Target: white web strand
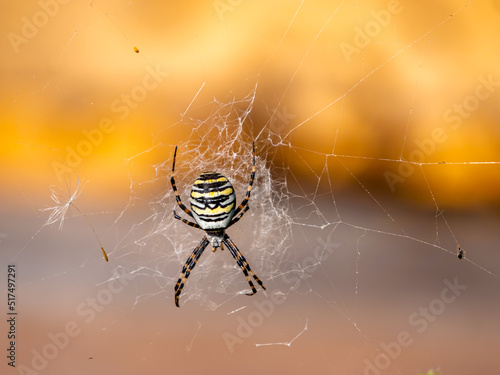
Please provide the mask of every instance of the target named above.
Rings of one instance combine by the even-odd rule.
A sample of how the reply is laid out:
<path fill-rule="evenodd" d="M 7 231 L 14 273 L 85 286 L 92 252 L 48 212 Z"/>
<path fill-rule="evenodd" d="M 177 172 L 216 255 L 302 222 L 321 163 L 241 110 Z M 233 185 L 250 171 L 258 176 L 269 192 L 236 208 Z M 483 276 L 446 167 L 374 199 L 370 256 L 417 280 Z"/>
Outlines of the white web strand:
<path fill-rule="evenodd" d="M 256 347 L 275 346 L 285 346 L 290 347 L 293 343 L 295 341 L 300 337 L 307 331 L 308 331 L 308 320 L 306 319 L 305 325 L 303 329 L 294 337 L 289 341 L 272 343 L 259 343 L 255 344 Z"/>
<path fill-rule="evenodd" d="M 468 5 L 474 2 L 474 0 L 470 0 L 469 2 L 458 9 L 422 35 L 410 43 L 406 46 L 400 49 L 388 59 L 379 65 L 364 76 L 343 94 L 307 118 L 303 121 L 292 128 L 283 138 L 286 139 L 295 131 L 314 118 L 331 107 L 339 101 L 343 99 L 364 82 L 389 63 L 414 45 L 420 41 L 426 38 L 449 21 L 453 17 L 464 10 Z"/>

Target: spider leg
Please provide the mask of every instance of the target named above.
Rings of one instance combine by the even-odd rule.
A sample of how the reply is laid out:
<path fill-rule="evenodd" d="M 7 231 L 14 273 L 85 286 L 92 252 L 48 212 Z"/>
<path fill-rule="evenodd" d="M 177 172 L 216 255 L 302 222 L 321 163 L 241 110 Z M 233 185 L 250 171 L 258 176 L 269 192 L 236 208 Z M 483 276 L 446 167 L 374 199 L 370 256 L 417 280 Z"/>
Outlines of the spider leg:
<path fill-rule="evenodd" d="M 257 291 L 249 276 L 249 273 L 253 277 L 258 284 L 262 287 L 262 289 L 266 290 L 261 280 L 254 274 L 245 258 L 238 249 L 234 243 L 226 233 L 223 238 L 223 242 L 227 247 L 235 259 L 238 265 L 242 270 L 252 290 L 252 293 L 246 293 L 250 296 L 258 292 Z"/>
<path fill-rule="evenodd" d="M 234 215 L 236 215 L 247 205 L 250 198 L 252 188 L 255 176 L 256 169 L 255 166 L 255 148 L 254 141 L 252 145 L 253 147 L 253 165 L 249 183 L 248 189 L 245 197 L 241 204 L 237 207 L 234 213 Z"/>
<path fill-rule="evenodd" d="M 202 254 L 209 242 L 205 235 L 199 244 L 193 251 L 187 260 L 184 266 L 183 266 L 181 274 L 174 288 L 175 292 L 175 303 L 178 308 L 179 306 L 179 297 L 184 286 L 191 272 L 195 266 L 199 258 Z"/>
<path fill-rule="evenodd" d="M 238 215 L 234 216 L 233 217 L 233 218 L 226 229 L 240 220 L 244 214 L 244 213 L 248 211 L 250 207 L 248 204 L 243 210 L 244 211 L 240 211 Z"/>
<path fill-rule="evenodd" d="M 176 219 L 177 219 L 190 226 L 193 227 L 200 229 L 202 229 L 197 223 L 191 222 L 181 217 L 173 210 L 175 220 Z"/>
<path fill-rule="evenodd" d="M 174 155 L 172 167 L 172 173 L 170 181 L 175 195 L 176 201 L 180 208 L 190 216 L 193 217 L 193 215 L 191 211 L 183 204 L 176 186 L 175 179 L 175 164 L 177 149 L 177 145 L 174 152 Z"/>

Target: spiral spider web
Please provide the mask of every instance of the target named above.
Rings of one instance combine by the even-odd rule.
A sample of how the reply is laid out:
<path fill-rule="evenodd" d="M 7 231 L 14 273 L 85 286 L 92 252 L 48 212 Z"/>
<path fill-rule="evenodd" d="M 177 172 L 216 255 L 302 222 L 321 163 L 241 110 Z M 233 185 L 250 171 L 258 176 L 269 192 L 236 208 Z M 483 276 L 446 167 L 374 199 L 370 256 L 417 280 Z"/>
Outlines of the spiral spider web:
<path fill-rule="evenodd" d="M 67 373 L 77 362 L 83 371 L 96 371 L 80 357 L 96 359 L 100 371 L 110 366 L 121 373 L 158 372 L 168 367 L 194 373 L 214 367 L 223 373 L 256 372 L 388 374 L 409 373 L 488 373 L 499 367 L 493 349 L 497 332 L 499 264 L 494 250 L 498 241 L 497 185 L 498 155 L 494 150 L 496 130 L 488 125 L 499 115 L 495 106 L 498 68 L 486 63 L 473 67 L 469 83 L 442 91 L 448 99 L 433 106 L 422 99 L 432 95 L 437 104 L 440 88 L 429 83 L 453 69 L 442 43 L 448 34 L 477 22 L 477 8 L 499 11 L 497 3 L 452 0 L 432 4 L 437 12 L 406 30 L 401 24 L 412 21 L 408 13 L 426 14 L 428 3 L 402 2 L 404 22 L 395 11 L 389 23 L 381 10 L 397 7 L 396 2 L 338 2 L 334 4 L 301 2 L 286 7 L 283 26 L 270 41 L 256 71 L 235 74 L 223 80 L 224 90 L 217 89 L 206 73 L 186 84 L 178 103 L 170 88 L 151 90 L 135 113 L 164 114 L 166 101 L 180 112 L 148 133 L 149 146 L 140 143 L 118 158 L 125 178 L 115 185 L 126 190 L 127 202 L 109 209 L 107 200 L 89 210 L 105 177 L 94 178 L 82 189 L 69 189 L 66 199 L 56 193 L 43 223 L 12 257 L 26 274 L 22 289 L 35 312 L 51 317 L 33 328 L 37 338 L 23 349 L 22 365 L 30 367 L 39 352 L 53 344 L 48 333 L 60 332 L 68 322 L 76 321 L 84 335 L 78 335 L 38 372 Z M 181 294 L 181 309 L 174 308 L 174 286 L 186 260 L 204 233 L 173 219 L 172 209 L 178 209 L 170 184 L 173 150 L 177 145 L 176 183 L 185 205 L 193 182 L 202 171 L 215 170 L 230 178 L 240 202 L 245 195 L 252 166 L 252 141 L 256 146 L 256 177 L 247 214 L 228 232 L 266 287 L 250 298 L 245 278 L 228 251 L 204 252 Z M 72 6 L 78 20 L 51 62 L 69 67 L 74 61 L 64 58 L 79 48 L 83 38 L 105 28 L 119 35 L 124 48 L 142 58 L 151 76 L 158 58 L 145 42 L 137 48 L 131 40 L 128 14 L 139 2 L 118 5 L 109 13 L 105 4 L 96 1 Z M 231 18 L 245 21 L 244 13 L 263 15 L 262 6 L 280 9 L 279 4 L 237 4 L 215 1 L 215 14 L 234 28 Z M 52 80 L 43 69 L 32 76 L 39 87 L 28 92 L 37 99 L 47 93 L 69 93 L 64 79 Z M 92 235 L 80 215 L 86 212 L 110 257 L 110 269 L 102 260 Z M 232 43 L 230 32 L 222 33 L 239 56 L 260 31 L 252 27 L 252 39 L 242 33 Z M 56 162 L 67 148 L 21 139 L 29 153 L 38 148 L 48 149 Z M 112 343 L 119 349 L 111 356 L 123 359 L 123 350 L 131 355 L 121 364 L 111 364 L 102 343 Z M 58 224 L 71 243 L 92 238 L 71 251 L 56 240 L 63 235 L 50 229 Z M 77 98 L 90 113 L 96 101 L 109 102 L 83 91 Z M 61 292 L 67 282 L 75 296 L 63 304 L 54 291 Z M 112 124 L 140 128 L 130 106 L 127 121 Z M 410 81 L 400 93 L 385 88 L 389 82 Z M 336 62 L 329 75 L 316 61 L 330 58 Z M 89 171 L 85 160 L 76 171 L 83 181 Z M 144 81 L 144 66 L 136 65 L 134 79 Z M 304 35 L 298 25 L 309 24 L 311 19 L 318 21 Z M 105 164 L 109 158 L 97 149 L 92 156 Z M 26 98 L 17 91 L 11 102 L 14 107 Z M 180 71 L 164 81 L 186 79 Z M 465 201 L 463 208 L 451 198 L 459 196 Z M 476 358 L 475 362 L 459 363 L 458 358 Z M 307 40 L 295 51 L 294 41 Z M 335 46 L 325 49 L 326 36 Z M 410 74 L 402 75 L 400 61 Z M 11 238 L 0 233 L 3 244 Z M 463 145 L 460 153 L 448 150 Z M 300 74 L 305 70 L 312 72 L 305 78 Z M 465 169 L 471 179 L 461 178 Z"/>
<path fill-rule="evenodd" d="M 232 99 L 226 102 L 214 101 L 203 107 L 209 114 L 201 119 L 190 119 L 186 111 L 181 122 L 168 127 L 168 132 L 176 132 L 177 126 L 191 129 L 184 142 L 179 144 L 176 167 L 176 183 L 183 202 L 188 205 L 193 182 L 201 172 L 214 170 L 228 177 L 236 191 L 237 199 L 242 200 L 247 190 L 253 160 L 251 131 L 252 125 L 249 116 L 252 112 L 257 87 L 241 100 Z M 173 208 L 184 214 L 175 204 L 175 197 L 170 182 L 173 158 L 173 147 L 160 144 L 147 151 L 152 152 L 156 147 L 167 148 L 172 157 L 153 166 L 155 179 L 140 183 L 141 187 L 148 183 L 155 187 L 153 197 L 147 201 L 152 213 L 146 219 L 134 224 L 118 245 L 115 256 L 125 261 L 129 255 L 140 251 L 146 261 L 139 267 L 141 274 L 147 278 L 154 277 L 159 287 L 156 292 L 138 296 L 137 303 L 146 298 L 157 295 L 172 294 L 173 286 L 179 276 L 182 266 L 205 232 L 189 227 L 173 218 Z M 289 198 L 285 180 L 278 175 L 272 176 L 270 167 L 259 155 L 269 155 L 272 144 L 257 141 L 256 176 L 250 202 L 250 211 L 245 216 L 244 229 L 236 232 L 234 238 L 251 261 L 251 266 L 267 279 L 275 277 L 278 266 L 287 256 L 287 249 L 290 245 L 292 218 L 288 213 L 287 202 Z M 195 301 L 209 309 L 216 309 L 241 294 L 247 292 L 247 286 L 236 281 L 244 281 L 242 272 L 232 259 L 224 261 L 207 251 L 200 262 L 202 266 L 193 271 L 182 294 L 183 301 Z M 135 274 L 137 265 L 135 258 L 128 272 Z M 135 196 L 136 182 L 131 178 L 131 195 Z M 126 163 L 134 163 L 135 156 Z M 125 209 L 120 219 L 128 213 Z"/>

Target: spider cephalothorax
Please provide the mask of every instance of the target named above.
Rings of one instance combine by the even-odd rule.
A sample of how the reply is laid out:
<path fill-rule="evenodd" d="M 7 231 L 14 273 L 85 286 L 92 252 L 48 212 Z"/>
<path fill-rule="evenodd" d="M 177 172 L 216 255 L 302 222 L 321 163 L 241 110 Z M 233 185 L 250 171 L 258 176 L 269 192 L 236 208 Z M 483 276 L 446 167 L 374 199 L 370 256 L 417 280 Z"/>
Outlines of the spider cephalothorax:
<path fill-rule="evenodd" d="M 175 148 L 172 169 L 171 183 L 178 204 L 181 209 L 196 221 L 192 222 L 182 218 L 174 211 L 174 217 L 188 225 L 202 230 L 206 232 L 199 245 L 195 248 L 183 267 L 181 274 L 175 286 L 175 303 L 179 308 L 179 299 L 182 289 L 197 261 L 207 246 L 211 243 L 214 253 L 219 246 L 223 251 L 223 244 L 227 247 L 243 272 L 252 290 L 248 295 L 254 295 L 257 291 L 249 275 L 251 275 L 264 290 L 265 288 L 260 279 L 254 274 L 246 260 L 234 243 L 224 231 L 239 220 L 249 208 L 248 204 L 255 175 L 255 148 L 253 144 L 253 167 L 246 196 L 240 205 L 236 208 L 236 197 L 233 187 L 227 178 L 216 172 L 203 172 L 196 180 L 193 185 L 190 196 L 191 211 L 183 204 L 176 187 L 175 180 L 175 163 L 177 148 Z"/>

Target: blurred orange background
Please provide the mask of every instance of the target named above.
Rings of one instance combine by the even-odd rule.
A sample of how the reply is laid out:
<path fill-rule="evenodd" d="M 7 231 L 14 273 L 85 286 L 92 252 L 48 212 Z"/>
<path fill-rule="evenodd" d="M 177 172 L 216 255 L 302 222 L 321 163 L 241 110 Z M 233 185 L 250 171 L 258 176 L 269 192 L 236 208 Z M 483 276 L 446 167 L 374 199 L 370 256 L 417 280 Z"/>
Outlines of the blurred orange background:
<path fill-rule="evenodd" d="M 83 131 L 93 132 L 103 120 L 111 121 L 111 129 L 70 171 L 91 180 L 90 189 L 113 199 L 125 179 L 125 161 L 157 144 L 169 145 L 149 152 L 132 173 L 144 173 L 145 165 L 170 157 L 173 146 L 190 134 L 186 126 L 174 127 L 200 88 L 195 107 L 213 99 L 244 98 L 256 84 L 256 99 L 250 118 L 253 138 L 284 116 L 287 120 L 274 132 L 295 149 L 288 160 L 273 160 L 297 174 L 299 180 L 308 181 L 323 170 L 326 162 L 340 189 L 357 184 L 334 159 L 347 166 L 366 187 L 432 206 L 426 182 L 418 165 L 408 165 L 398 160 L 432 164 L 421 167 L 440 205 L 459 207 L 481 203 L 498 205 L 498 165 L 472 165 L 463 163 L 499 161 L 498 91 L 500 50 L 496 47 L 500 14 L 498 1 L 449 1 L 277 2 L 184 2 L 180 4 L 135 1 L 79 2 L 27 2 L 11 4 L 4 8 L 2 27 L 1 96 L 2 104 L 0 143 L 4 176 L 14 176 L 4 181 L 4 189 L 22 189 L 29 194 L 47 194 L 41 187 L 62 182 L 62 173 L 56 166 L 68 164 L 68 148 L 75 150 L 85 138 Z M 435 129 L 441 129 L 437 141 L 432 139 Z M 153 81 L 146 77 L 156 70 Z M 492 87 L 478 88 L 489 81 Z"/>

